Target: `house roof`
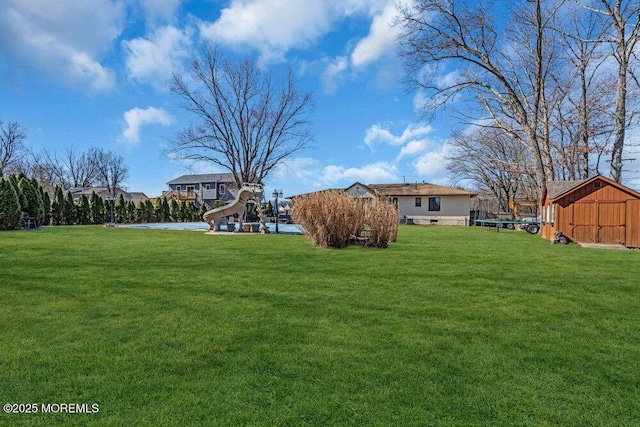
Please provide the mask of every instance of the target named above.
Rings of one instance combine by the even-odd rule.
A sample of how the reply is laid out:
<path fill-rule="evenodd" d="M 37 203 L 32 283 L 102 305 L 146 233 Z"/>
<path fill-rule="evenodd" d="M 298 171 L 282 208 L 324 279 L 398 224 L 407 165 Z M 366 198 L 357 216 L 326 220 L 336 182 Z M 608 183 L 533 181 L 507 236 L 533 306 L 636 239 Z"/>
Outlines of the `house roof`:
<path fill-rule="evenodd" d="M 133 199 L 142 200 L 146 200 L 150 198 L 143 192 L 131 192 L 129 193 Z"/>
<path fill-rule="evenodd" d="M 556 200 L 575 190 L 596 180 L 601 180 L 637 198 L 640 198 L 640 193 L 614 181 L 604 177 L 601 175 L 596 175 L 590 178 L 581 180 L 551 181 L 547 182 L 547 198 L 551 200 Z"/>
<path fill-rule="evenodd" d="M 380 196 L 392 197 L 403 196 L 455 196 L 459 195 L 474 196 L 478 194 L 457 188 L 443 186 L 427 183 L 413 183 L 391 184 L 372 184 L 364 185 L 357 182 L 344 189 L 337 189 L 335 188 L 317 191 L 318 192 L 346 191 L 355 186 L 359 185 L 365 189 L 373 192 Z M 289 197 L 287 198 L 295 198 L 309 195 L 317 192 L 313 192 Z"/>
<path fill-rule="evenodd" d="M 355 183 L 343 190 L 342 191 L 354 193 L 350 190 L 360 190 L 360 192 L 364 191 L 366 193 L 370 193 L 372 197 L 375 195 L 376 191 L 372 188 L 359 182 L 355 182 Z"/>
<path fill-rule="evenodd" d="M 183 175 L 172 180 L 166 183 L 169 185 L 176 184 L 185 184 L 204 183 L 219 182 L 217 181 L 228 182 L 234 182 L 233 173 L 218 173 L 216 174 L 201 174 Z"/>
<path fill-rule="evenodd" d="M 86 195 L 88 198 L 94 192 L 99 196 L 108 195 L 108 189 L 105 187 L 76 187 L 67 190 L 63 190 L 63 194 L 69 191 L 75 196 L 81 197 L 79 196 Z M 132 194 L 118 187 L 114 190 L 117 195 L 122 194 L 127 195 Z"/>
<path fill-rule="evenodd" d="M 475 196 L 475 193 L 460 189 L 427 183 L 405 183 L 401 184 L 370 184 L 366 186 L 383 196 L 441 196 L 462 195 Z"/>

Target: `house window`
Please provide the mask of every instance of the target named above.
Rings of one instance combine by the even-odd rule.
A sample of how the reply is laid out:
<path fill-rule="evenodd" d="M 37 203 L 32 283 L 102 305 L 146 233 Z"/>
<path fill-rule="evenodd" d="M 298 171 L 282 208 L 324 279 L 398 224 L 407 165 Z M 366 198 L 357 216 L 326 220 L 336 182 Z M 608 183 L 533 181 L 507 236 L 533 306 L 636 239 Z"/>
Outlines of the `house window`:
<path fill-rule="evenodd" d="M 398 199 L 397 197 L 393 197 L 392 199 L 392 203 L 397 207 L 398 205 Z"/>
<path fill-rule="evenodd" d="M 226 191 L 226 185 L 224 184 L 220 184 L 219 187 L 219 191 L 221 195 L 225 193 Z"/>
<path fill-rule="evenodd" d="M 593 183 L 594 188 L 600 188 L 601 186 L 601 182 L 598 180 Z"/>
<path fill-rule="evenodd" d="M 209 191 L 210 189 L 210 184 L 204 184 L 204 186 L 205 190 Z"/>
<path fill-rule="evenodd" d="M 179 185 L 176 186 L 176 191 L 181 191 L 181 186 Z"/>
<path fill-rule="evenodd" d="M 441 201 L 440 197 L 430 197 L 428 201 L 429 203 L 429 211 L 440 211 L 441 209 Z"/>
<path fill-rule="evenodd" d="M 415 206 L 417 207 L 421 207 L 422 198 L 420 197 L 416 197 L 415 200 Z"/>

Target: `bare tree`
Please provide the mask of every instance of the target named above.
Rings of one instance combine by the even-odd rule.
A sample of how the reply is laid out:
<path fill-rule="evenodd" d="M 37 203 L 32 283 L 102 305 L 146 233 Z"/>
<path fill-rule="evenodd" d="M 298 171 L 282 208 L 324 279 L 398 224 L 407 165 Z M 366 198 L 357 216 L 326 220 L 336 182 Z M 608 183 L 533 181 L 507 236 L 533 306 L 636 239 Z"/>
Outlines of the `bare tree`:
<path fill-rule="evenodd" d="M 553 50 L 556 34 L 553 30 L 556 3 L 545 9 L 541 0 L 516 3 L 508 18 L 498 24 L 494 18 L 497 7 L 503 7 L 502 3 L 482 2 L 474 4 L 456 0 L 417 0 L 401 8 L 399 22 L 402 28 L 400 39 L 400 54 L 408 68 L 411 80 L 428 93 L 431 104 L 425 106 L 431 110 L 469 95 L 465 101 L 478 103 L 489 116 L 489 123 L 514 140 L 520 142 L 529 150 L 535 173 L 535 181 L 541 194 L 547 180 L 554 178 L 554 171 L 550 135 L 550 120 L 553 102 L 559 102 L 552 89 L 550 75 L 556 66 L 557 56 Z M 437 70 L 458 70 L 456 78 L 438 79 Z"/>
<path fill-rule="evenodd" d="M 617 182 L 622 182 L 623 155 L 626 131 L 634 118 L 629 116 L 627 108 L 629 100 L 629 83 L 628 79 L 630 75 L 637 86 L 639 82 L 633 72 L 633 62 L 637 61 L 635 49 L 640 39 L 640 3 L 636 0 L 593 0 L 589 2 L 576 0 L 578 4 L 593 13 L 599 14 L 605 18 L 608 33 L 599 42 L 604 41 L 612 47 L 611 54 L 618 63 L 616 86 L 615 134 L 611 157 L 610 178 Z"/>
<path fill-rule="evenodd" d="M 223 56 L 217 47 L 204 45 L 199 57 L 194 58 L 189 75 L 174 74 L 171 90 L 182 100 L 182 106 L 196 118 L 197 122 L 185 129 L 171 140 L 169 152 L 181 159 L 196 162 L 208 162 L 226 169 L 233 173 L 239 186 L 243 182 L 262 182 L 272 169 L 284 159 L 307 145 L 310 140 L 309 123 L 307 117 L 312 107 L 311 95 L 298 93 L 291 69 L 285 78 L 277 80 L 270 71 L 260 70 L 254 57 L 235 59 Z"/>
<path fill-rule="evenodd" d="M 124 163 L 123 157 L 112 152 L 99 149 L 95 149 L 97 176 L 98 181 L 105 187 L 106 187 L 109 194 L 114 197 L 116 196 L 116 190 L 122 186 L 127 179 L 129 172 L 128 168 Z"/>
<path fill-rule="evenodd" d="M 21 160 L 24 149 L 24 141 L 26 138 L 26 129 L 16 121 L 4 123 L 0 118 L 0 173 L 4 171 Z"/>
<path fill-rule="evenodd" d="M 640 38 L 640 3 L 636 0 L 625 1 L 621 0 L 600 0 L 605 12 L 610 19 L 616 35 L 614 44 L 613 55 L 618 62 L 617 95 L 615 119 L 616 127 L 616 133 L 612 151 L 610 177 L 613 180 L 620 183 L 622 179 L 622 167 L 625 135 L 629 119 L 627 115 L 628 87 L 627 78 L 631 70 L 631 61 L 635 59 L 634 50 Z"/>
<path fill-rule="evenodd" d="M 92 147 L 84 151 L 79 151 L 69 146 L 62 154 L 46 150 L 31 155 L 28 167 L 31 176 L 35 176 L 44 187 L 52 189 L 58 186 L 63 188 L 105 186 L 111 195 L 115 195 L 115 190 L 125 182 L 128 176 L 128 170 L 122 157 L 110 151 Z"/>
<path fill-rule="evenodd" d="M 574 7 L 569 2 L 565 25 L 557 29 L 561 36 L 558 40 L 560 54 L 564 63 L 560 73 L 552 75 L 561 101 L 555 105 L 552 120 L 556 177 L 563 179 L 581 179 L 586 178 L 599 171 L 600 160 L 609 147 L 609 142 L 615 128 L 612 118 L 615 102 L 615 79 L 611 78 L 606 66 L 607 55 L 603 52 L 601 40 L 605 30 L 602 17 L 593 13 L 586 13 L 584 9 Z"/>
<path fill-rule="evenodd" d="M 537 188 L 535 184 L 535 175 L 531 169 L 532 163 L 527 149 L 518 141 L 494 128 L 475 126 L 463 131 L 458 130 L 454 132 L 450 141 L 452 148 L 451 154 L 448 158 L 448 170 L 452 173 L 454 181 L 470 184 L 480 191 L 485 191 L 493 195 L 498 201 L 500 211 L 508 211 L 509 201 L 518 199 L 531 200 L 537 200 Z"/>
<path fill-rule="evenodd" d="M 31 166 L 30 168 L 33 174 L 38 177 L 40 181 L 50 188 L 57 186 L 64 188 L 81 187 L 89 187 L 95 185 L 98 177 L 97 170 L 98 150 L 92 147 L 86 151 L 79 151 L 72 147 L 68 147 L 61 154 L 45 149 L 36 155 L 32 155 Z"/>

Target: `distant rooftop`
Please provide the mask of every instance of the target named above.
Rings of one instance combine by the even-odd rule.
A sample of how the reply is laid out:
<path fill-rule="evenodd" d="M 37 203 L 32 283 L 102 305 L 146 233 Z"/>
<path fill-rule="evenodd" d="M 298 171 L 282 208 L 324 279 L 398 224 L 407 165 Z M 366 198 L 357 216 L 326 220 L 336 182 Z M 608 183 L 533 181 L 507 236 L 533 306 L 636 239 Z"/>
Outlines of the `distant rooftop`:
<path fill-rule="evenodd" d="M 376 193 L 380 196 L 394 197 L 395 196 L 452 196 L 461 195 L 470 196 L 476 196 L 476 193 L 461 189 L 433 184 L 427 183 L 411 183 L 389 184 L 372 184 L 364 185 L 357 182 L 351 186 L 358 184 Z M 313 193 L 321 192 L 345 191 L 345 189 L 332 188 L 332 189 L 321 190 Z M 308 195 L 312 193 L 307 193 L 289 197 L 286 198 L 294 198 Z"/>
<path fill-rule="evenodd" d="M 411 196 L 417 195 L 434 196 L 468 195 L 473 196 L 477 194 L 461 189 L 428 183 L 402 183 L 400 184 L 369 184 L 367 187 L 378 192 L 380 195 L 387 196 L 402 196 L 406 195 Z"/>
<path fill-rule="evenodd" d="M 216 182 L 234 182 L 233 173 L 218 173 L 216 174 L 199 174 L 183 175 L 166 183 L 169 185 L 178 184 L 209 183 Z"/>

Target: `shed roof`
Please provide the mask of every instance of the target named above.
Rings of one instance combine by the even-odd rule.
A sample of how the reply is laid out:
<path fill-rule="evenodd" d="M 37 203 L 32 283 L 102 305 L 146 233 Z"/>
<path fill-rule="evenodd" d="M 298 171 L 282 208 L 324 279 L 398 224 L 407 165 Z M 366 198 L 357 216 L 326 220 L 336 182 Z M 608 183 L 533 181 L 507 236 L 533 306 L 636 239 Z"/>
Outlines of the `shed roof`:
<path fill-rule="evenodd" d="M 590 178 L 579 180 L 555 181 L 551 181 L 547 182 L 547 198 L 551 200 L 556 200 L 577 189 L 589 183 L 597 180 L 601 180 L 627 193 L 636 198 L 640 198 L 640 193 L 634 190 L 598 174 Z"/>
<path fill-rule="evenodd" d="M 587 179 L 580 180 L 554 181 L 547 182 L 547 196 L 551 199 L 555 199 L 564 194 L 578 187 L 589 180 Z"/>

